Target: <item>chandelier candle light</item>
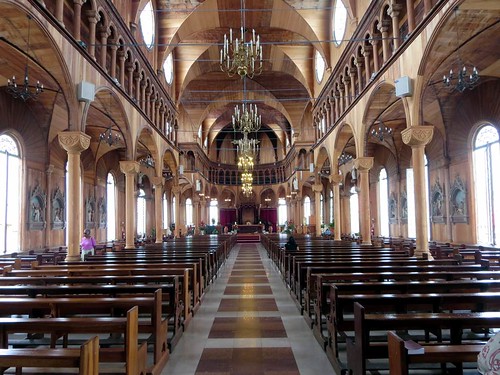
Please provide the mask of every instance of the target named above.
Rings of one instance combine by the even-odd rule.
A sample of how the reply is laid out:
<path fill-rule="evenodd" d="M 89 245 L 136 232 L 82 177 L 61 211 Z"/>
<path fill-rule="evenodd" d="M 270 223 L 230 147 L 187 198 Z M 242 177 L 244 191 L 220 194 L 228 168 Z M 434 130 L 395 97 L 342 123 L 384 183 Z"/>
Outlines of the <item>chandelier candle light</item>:
<path fill-rule="evenodd" d="M 241 107 L 235 106 L 234 116 L 232 114 L 232 123 L 233 127 L 236 131 L 240 131 L 244 133 L 255 132 L 259 130 L 261 126 L 261 117 L 258 113 L 257 106 L 256 104 L 252 106 L 251 104 L 247 104 L 243 103 Z"/>
<path fill-rule="evenodd" d="M 241 30 L 241 37 L 233 39 L 233 30 L 230 28 L 229 39 L 225 33 L 224 38 L 223 49 L 220 50 L 220 66 L 222 71 L 227 73 L 229 77 L 233 77 L 236 74 L 242 78 L 248 76 L 251 80 L 254 76 L 262 74 L 262 46 L 260 43 L 260 36 L 255 34 L 255 30 L 252 28 L 252 37 L 249 41 L 245 41 L 245 32 L 247 31 L 242 25 Z"/>
<path fill-rule="evenodd" d="M 385 124 L 381 121 L 379 121 L 377 126 L 374 125 L 371 131 L 371 135 L 376 138 L 381 142 L 387 137 L 392 136 L 393 131 L 392 128 L 385 126 Z"/>
<path fill-rule="evenodd" d="M 462 93 L 467 89 L 471 90 L 476 87 L 480 79 L 479 72 L 475 66 L 472 67 L 469 74 L 466 64 L 463 63 L 460 54 L 460 41 L 458 19 L 457 15 L 458 11 L 458 6 L 454 10 L 454 14 L 456 31 L 457 37 L 456 35 L 457 48 L 456 48 L 458 64 L 459 64 L 458 73 L 456 77 L 452 69 L 451 68 L 449 74 L 443 76 L 443 83 L 446 87 L 450 87 Z"/>
<path fill-rule="evenodd" d="M 29 61 L 30 57 L 29 53 L 30 49 L 30 32 L 31 18 L 32 17 L 28 16 L 28 31 L 27 40 L 26 59 L 26 63 L 24 71 L 24 80 L 22 85 L 17 85 L 15 76 L 12 77 L 12 80 L 8 79 L 7 84 L 7 92 L 11 94 L 15 98 L 21 99 L 25 102 L 30 99 L 35 99 L 39 94 L 43 92 L 44 87 L 38 80 L 32 92 L 29 82 Z"/>

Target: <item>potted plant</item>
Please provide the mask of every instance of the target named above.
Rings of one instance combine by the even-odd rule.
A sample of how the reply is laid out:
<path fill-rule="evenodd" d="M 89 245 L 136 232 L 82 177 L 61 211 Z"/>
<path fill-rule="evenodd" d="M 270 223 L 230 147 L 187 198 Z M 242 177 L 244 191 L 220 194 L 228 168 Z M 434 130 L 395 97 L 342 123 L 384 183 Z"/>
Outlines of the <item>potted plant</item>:
<path fill-rule="evenodd" d="M 203 235 L 205 234 L 206 226 L 204 222 L 205 221 L 201 221 L 199 226 L 200 234 Z"/>

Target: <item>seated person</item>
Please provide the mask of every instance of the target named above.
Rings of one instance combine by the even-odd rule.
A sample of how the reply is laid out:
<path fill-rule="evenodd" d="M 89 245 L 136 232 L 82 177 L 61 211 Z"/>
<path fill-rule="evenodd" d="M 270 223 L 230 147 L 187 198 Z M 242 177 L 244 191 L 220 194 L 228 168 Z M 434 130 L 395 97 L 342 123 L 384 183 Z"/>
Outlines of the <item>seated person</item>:
<path fill-rule="evenodd" d="M 500 374 L 500 332 L 491 337 L 485 345 L 482 350 L 478 355 L 478 372 L 483 375 L 493 375 Z"/>
<path fill-rule="evenodd" d="M 296 242 L 293 236 L 290 236 L 286 244 L 285 243 L 285 248 L 286 250 L 290 250 L 294 251 L 298 249 L 297 243 Z"/>

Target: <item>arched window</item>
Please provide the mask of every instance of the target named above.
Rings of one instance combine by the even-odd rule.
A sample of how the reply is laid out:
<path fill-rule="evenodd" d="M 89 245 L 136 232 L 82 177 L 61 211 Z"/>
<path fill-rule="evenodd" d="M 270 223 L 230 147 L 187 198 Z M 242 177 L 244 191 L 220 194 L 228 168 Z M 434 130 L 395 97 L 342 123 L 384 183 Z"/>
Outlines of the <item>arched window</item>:
<path fill-rule="evenodd" d="M 380 235 L 386 237 L 390 236 L 389 225 L 389 207 L 388 196 L 389 192 L 388 187 L 388 179 L 386 169 L 382 168 L 379 174 L 379 205 L 378 209 L 379 215 Z"/>
<path fill-rule="evenodd" d="M 311 206 L 311 201 L 309 197 L 310 196 L 305 196 L 304 199 L 303 207 L 304 213 L 304 223 L 305 225 L 309 225 L 310 224 Z"/>
<path fill-rule="evenodd" d="M 414 177 L 413 168 L 409 168 L 407 171 L 407 211 L 408 233 L 408 238 L 416 238 L 416 217 L 415 202 L 414 181 Z M 425 187 L 426 201 L 429 202 L 429 195 L 428 172 L 428 163 L 426 155 L 424 153 L 424 173 Z M 430 228 L 431 230 L 430 221 L 430 214 L 427 218 L 428 222 L 428 226 L 429 230 L 428 235 L 428 241 L 431 237 Z"/>
<path fill-rule="evenodd" d="M 168 216 L 168 202 L 167 195 L 165 192 L 163 195 L 163 228 L 165 229 L 169 227 Z"/>
<path fill-rule="evenodd" d="M 285 222 L 288 220 L 287 215 L 287 207 L 285 198 L 279 198 L 278 201 L 278 224 L 281 225 L 285 225 Z"/>
<path fill-rule="evenodd" d="M 329 223 L 333 223 L 334 219 L 334 209 L 333 205 L 334 201 L 333 192 L 331 189 L 329 192 Z"/>
<path fill-rule="evenodd" d="M 170 53 L 165 60 L 164 65 L 163 63 L 163 68 L 167 84 L 171 85 L 173 81 L 174 74 L 173 73 L 173 57 L 172 53 Z"/>
<path fill-rule="evenodd" d="M 498 193 L 500 188 L 500 177 L 498 174 L 498 167 L 494 166 L 495 161 L 500 160 L 500 155 L 499 134 L 496 128 L 489 124 L 480 128 L 474 139 L 473 150 L 473 161 L 474 177 L 476 212 L 476 220 L 477 242 L 487 244 L 497 245 L 499 241 L 500 230 L 500 226 L 495 224 L 495 218 L 499 221 L 500 215 L 500 194 Z"/>
<path fill-rule="evenodd" d="M 144 41 L 147 48 L 150 49 L 153 44 L 155 33 L 155 20 L 153 8 L 151 0 L 145 6 L 140 15 L 140 25 Z"/>
<path fill-rule="evenodd" d="M 116 239 L 116 185 L 114 176 L 110 173 L 108 173 L 107 180 L 106 196 L 107 202 L 106 200 L 107 206 L 106 210 L 107 218 L 107 241 L 112 241 Z"/>
<path fill-rule="evenodd" d="M 320 195 L 320 224 L 324 224 L 325 220 L 324 222 L 324 197 L 322 193 Z"/>
<path fill-rule="evenodd" d="M 342 0 L 334 0 L 333 11 L 332 21 L 333 25 L 332 30 L 333 40 L 338 47 L 342 42 L 345 33 L 347 21 L 347 10 Z"/>
<path fill-rule="evenodd" d="M 209 219 L 211 224 L 217 223 L 218 221 L 218 201 L 215 199 L 214 199 L 210 201 L 209 214 Z"/>
<path fill-rule="evenodd" d="M 350 191 L 351 194 L 350 199 L 350 216 L 351 220 L 350 224 L 351 228 L 351 234 L 359 234 L 359 209 L 358 192 L 357 192 L 355 187 L 352 187 Z"/>
<path fill-rule="evenodd" d="M 319 84 L 322 80 L 324 75 L 325 69 L 325 61 L 322 56 L 320 52 L 316 49 L 315 56 L 315 67 L 316 79 Z"/>
<path fill-rule="evenodd" d="M 186 225 L 191 226 L 193 225 L 193 208 L 192 201 L 189 197 L 188 199 L 187 197 L 185 205 L 186 213 Z"/>
<path fill-rule="evenodd" d="M 138 237 L 145 236 L 146 236 L 146 195 L 144 190 L 140 188 L 137 200 L 137 233 Z"/>
<path fill-rule="evenodd" d="M 12 252 L 16 252 L 20 250 L 20 223 L 21 189 L 21 159 L 18 145 L 12 136 L 4 134 L 0 136 L 0 182 L 0 221 L 0 253 Z"/>

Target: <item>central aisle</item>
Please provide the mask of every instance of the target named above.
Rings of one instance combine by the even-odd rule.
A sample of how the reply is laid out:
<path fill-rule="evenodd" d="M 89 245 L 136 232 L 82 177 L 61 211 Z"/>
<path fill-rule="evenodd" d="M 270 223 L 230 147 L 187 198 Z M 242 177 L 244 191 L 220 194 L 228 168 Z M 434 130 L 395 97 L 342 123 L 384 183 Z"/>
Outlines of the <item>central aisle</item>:
<path fill-rule="evenodd" d="M 233 249 L 214 284 L 210 286 L 199 309 L 172 354 L 162 374 L 167 375 L 209 375 L 232 375 L 241 374 L 250 375 L 269 374 L 292 375 L 325 375 L 334 374 L 332 366 L 301 315 L 274 266 L 261 244 L 238 244 Z"/>

